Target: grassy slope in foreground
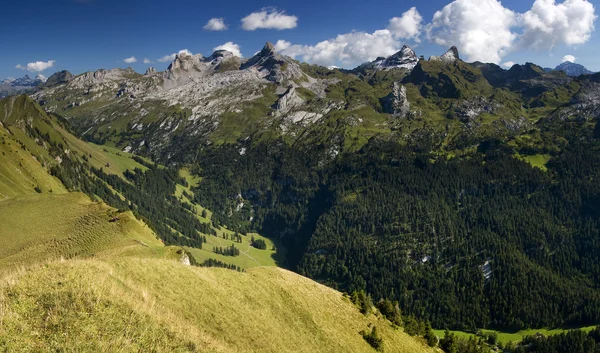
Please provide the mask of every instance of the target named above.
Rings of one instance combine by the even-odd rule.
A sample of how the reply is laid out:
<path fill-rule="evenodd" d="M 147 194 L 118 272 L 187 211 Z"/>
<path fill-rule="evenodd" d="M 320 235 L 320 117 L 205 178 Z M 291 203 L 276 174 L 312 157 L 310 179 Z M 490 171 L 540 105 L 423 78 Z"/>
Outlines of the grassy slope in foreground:
<path fill-rule="evenodd" d="M 244 273 L 216 268 L 199 268 L 186 266 L 180 263 L 176 248 L 164 247 L 147 227 L 133 218 L 130 213 L 121 213 L 119 222 L 108 222 L 114 210 L 100 203 L 94 203 L 81 194 L 35 195 L 0 202 L 0 243 L 7 244 L 0 255 L 0 331 L 0 351 L 27 351 L 128 352 L 147 351 L 170 352 L 176 351 L 223 352 L 374 352 L 359 333 L 373 323 L 381 330 L 386 352 L 425 352 L 432 351 L 421 342 L 392 327 L 389 323 L 373 315 L 366 317 L 340 293 L 293 273 L 277 268 L 253 268 Z"/>

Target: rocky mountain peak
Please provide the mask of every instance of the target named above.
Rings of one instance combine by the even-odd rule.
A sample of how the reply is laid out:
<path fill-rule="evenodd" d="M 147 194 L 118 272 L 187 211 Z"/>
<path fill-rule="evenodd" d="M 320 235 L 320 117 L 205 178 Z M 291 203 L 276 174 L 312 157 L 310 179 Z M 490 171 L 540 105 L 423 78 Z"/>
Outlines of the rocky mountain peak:
<path fill-rule="evenodd" d="M 154 67 L 150 67 L 146 70 L 145 75 L 148 76 L 156 73 L 156 69 Z"/>
<path fill-rule="evenodd" d="M 203 57 L 201 54 L 193 55 L 186 52 L 181 52 L 176 55 L 174 61 L 168 66 L 166 74 L 167 78 L 172 79 L 176 79 L 180 77 L 180 72 L 198 71 L 202 71 L 203 67 L 202 61 Z"/>
<path fill-rule="evenodd" d="M 450 63 L 461 60 L 460 59 L 460 58 L 458 50 L 456 46 L 452 46 L 451 48 L 442 55 L 440 56 L 434 56 L 430 57 L 429 61 L 441 61 L 446 63 Z"/>
<path fill-rule="evenodd" d="M 401 68 L 405 68 L 411 70 L 415 67 L 419 60 L 416 54 L 413 49 L 406 45 L 404 45 L 400 51 L 387 58 L 384 63 L 385 68 L 392 68 L 396 67 Z"/>
<path fill-rule="evenodd" d="M 275 52 L 275 48 L 273 44 L 271 42 L 267 42 L 261 51 L 262 54 L 265 55 L 270 55 L 274 53 Z"/>
<path fill-rule="evenodd" d="M 218 61 L 222 61 L 227 60 L 231 58 L 234 58 L 235 56 L 232 52 L 225 50 L 216 50 L 212 55 L 208 57 L 205 61 L 210 62 L 212 62 L 216 60 Z"/>
<path fill-rule="evenodd" d="M 456 46 L 452 46 L 446 53 L 442 55 L 442 57 L 447 59 L 448 60 L 460 60 L 460 58 L 458 50 Z"/>
<path fill-rule="evenodd" d="M 69 72 L 70 71 L 62 70 L 51 75 L 46 81 L 44 85 L 46 87 L 54 86 L 55 85 L 66 83 L 70 81 L 74 78 L 74 75 Z"/>
<path fill-rule="evenodd" d="M 413 49 L 408 46 L 409 45 L 404 45 L 401 50 L 392 55 L 388 57 L 379 57 L 374 61 L 370 63 L 366 64 L 361 67 L 365 68 L 379 70 L 387 70 L 395 68 L 400 68 L 404 69 L 411 70 L 417 65 L 419 59 Z"/>
<path fill-rule="evenodd" d="M 566 61 L 557 66 L 555 69 L 551 70 L 552 71 L 561 71 L 565 72 L 567 76 L 571 76 L 573 77 L 586 74 L 593 74 L 593 72 L 589 70 L 582 65 L 570 62 L 571 61 Z"/>
<path fill-rule="evenodd" d="M 266 74 L 265 78 L 270 81 L 278 83 L 281 83 L 295 77 L 299 77 L 303 75 L 302 71 L 297 63 L 289 58 L 277 53 L 272 43 L 267 42 L 261 51 L 246 61 L 241 66 L 242 70 L 254 68 Z"/>

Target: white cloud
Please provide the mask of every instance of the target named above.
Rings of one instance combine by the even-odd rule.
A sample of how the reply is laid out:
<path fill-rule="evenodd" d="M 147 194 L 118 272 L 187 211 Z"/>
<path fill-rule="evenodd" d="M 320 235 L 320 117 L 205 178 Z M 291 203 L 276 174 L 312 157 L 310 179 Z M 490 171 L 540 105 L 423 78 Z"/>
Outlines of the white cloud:
<path fill-rule="evenodd" d="M 249 31 L 253 31 L 257 29 L 274 29 L 278 30 L 291 29 L 297 27 L 298 18 L 296 16 L 286 15 L 284 11 L 278 11 L 272 8 L 266 8 L 258 12 L 252 13 L 241 20 L 243 29 Z"/>
<path fill-rule="evenodd" d="M 236 56 L 241 58 L 243 57 L 240 50 L 240 46 L 239 45 L 232 42 L 228 42 L 226 43 L 221 45 L 214 48 L 213 51 L 222 50 L 226 50 L 232 53 Z"/>
<path fill-rule="evenodd" d="M 154 62 L 147 58 L 144 58 L 143 61 L 144 64 L 150 64 Z"/>
<path fill-rule="evenodd" d="M 305 61 L 326 66 L 330 66 L 341 63 L 345 66 L 357 65 L 367 61 L 371 61 L 380 56 L 388 56 L 397 52 L 400 45 L 395 39 L 389 30 L 378 30 L 371 34 L 363 32 L 352 32 L 339 35 L 335 38 L 323 41 L 313 46 L 307 45 L 292 45 L 288 42 L 284 41 L 277 41 L 276 49 L 278 45 L 281 53 L 293 57 L 300 57 Z"/>
<path fill-rule="evenodd" d="M 562 58 L 562 62 L 568 62 L 566 61 L 573 63 L 576 61 L 576 57 L 572 55 L 566 55 Z"/>
<path fill-rule="evenodd" d="M 517 35 L 510 30 L 516 23 L 516 13 L 506 8 L 497 0 L 456 0 L 435 13 L 431 22 L 427 27 L 428 38 L 436 44 L 447 46 L 456 45 L 467 60 L 498 63 L 511 47 Z"/>
<path fill-rule="evenodd" d="M 166 55 L 158 59 L 157 60 L 157 61 L 162 62 L 168 62 L 173 61 L 178 54 L 183 54 L 192 55 L 192 54 L 189 50 L 185 49 L 183 49 L 178 52 L 179 53 L 173 53 L 169 55 Z"/>
<path fill-rule="evenodd" d="M 206 30 L 213 31 L 223 31 L 228 29 L 228 26 L 224 23 L 224 19 L 222 18 L 211 18 L 203 28 Z"/>
<path fill-rule="evenodd" d="M 283 51 L 288 48 L 293 44 L 289 42 L 284 40 L 278 40 L 275 45 L 274 47 L 277 52 L 279 52 Z"/>
<path fill-rule="evenodd" d="M 509 69 L 516 64 L 514 63 L 516 62 L 509 61 L 504 63 L 501 66 L 507 69 Z"/>
<path fill-rule="evenodd" d="M 390 19 L 389 23 L 388 28 L 394 36 L 395 38 L 402 39 L 413 39 L 419 43 L 419 34 L 421 33 L 422 25 L 422 17 L 419 13 L 415 7 L 413 7 L 404 13 L 403 13 L 401 17 L 395 17 Z"/>
<path fill-rule="evenodd" d="M 455 0 L 434 14 L 430 23 L 424 26 L 422 17 L 414 6 L 399 17 L 390 18 L 387 28 L 370 33 L 354 31 L 311 45 L 298 45 L 279 39 L 274 48 L 283 54 L 300 58 L 308 62 L 321 64 L 327 66 L 341 64 L 346 67 L 374 59 L 378 56 L 387 56 L 393 54 L 401 45 L 400 40 L 411 40 L 419 43 L 420 32 L 425 31 L 430 42 L 447 47 L 455 45 L 467 61 L 477 61 L 501 63 L 504 56 L 511 52 L 524 49 L 549 50 L 560 44 L 567 45 L 578 45 L 589 41 L 594 29 L 594 22 L 597 18 L 594 6 L 587 0 L 563 0 L 558 4 L 553 0 L 535 0 L 531 10 L 522 15 L 504 7 L 499 0 Z M 512 66 L 513 62 L 506 62 L 501 65 L 507 67 Z"/>
<path fill-rule="evenodd" d="M 137 60 L 134 56 L 130 56 L 132 57 L 126 58 L 123 60 L 124 62 L 129 64 L 134 63 L 138 62 L 137 61 Z"/>
<path fill-rule="evenodd" d="M 560 44 L 575 45 L 586 43 L 590 38 L 593 31 L 596 18 L 594 5 L 586 0 L 567 0 L 557 5 L 554 0 L 536 0 L 531 9 L 520 17 L 520 22 L 524 29 L 521 41 L 521 45 L 526 48 L 545 50 L 549 50 Z"/>
<path fill-rule="evenodd" d="M 29 63 L 25 66 L 19 64 L 14 68 L 25 70 L 32 72 L 40 72 L 52 67 L 53 67 L 56 61 L 54 60 L 50 60 L 46 62 L 42 61 L 38 61 L 30 63 Z"/>

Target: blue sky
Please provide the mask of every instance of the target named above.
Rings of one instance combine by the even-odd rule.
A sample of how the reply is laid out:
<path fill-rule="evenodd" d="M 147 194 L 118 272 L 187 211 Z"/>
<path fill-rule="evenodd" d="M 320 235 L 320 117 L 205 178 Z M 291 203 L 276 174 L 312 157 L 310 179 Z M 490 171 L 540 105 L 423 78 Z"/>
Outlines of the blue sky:
<path fill-rule="evenodd" d="M 172 0 L 163 2 L 130 0 L 31 0 L 26 3 L 14 1 L 3 3 L 3 17 L 0 23 L 0 78 L 37 74 L 38 70 L 47 67 L 42 73 L 47 76 L 58 70 L 66 69 L 76 74 L 100 68 L 131 67 L 142 73 L 149 65 L 163 71 L 169 62 L 157 62 L 159 58 L 186 49 L 193 53 L 210 54 L 214 48 L 229 42 L 245 57 L 251 56 L 268 41 L 278 44 L 279 50 L 298 59 L 320 64 L 353 67 L 376 56 L 391 54 L 405 43 L 411 45 L 420 56 L 440 55 L 452 44 L 457 46 L 464 59 L 487 61 L 503 64 L 531 62 L 553 67 L 562 62 L 564 56 L 571 55 L 580 63 L 595 71 L 600 71 L 600 40 L 595 31 L 598 2 L 585 0 L 506 0 L 501 3 L 496 0 L 440 0 L 402 1 L 380 0 L 376 2 L 330 0 L 278 1 L 268 2 L 232 0 L 224 1 Z M 211 18 L 222 19 L 228 30 L 212 31 L 203 28 Z M 133 56 L 138 61 L 128 64 L 123 60 Z M 254 13 L 244 27 L 241 20 Z M 154 63 L 145 65 L 144 57 Z"/>

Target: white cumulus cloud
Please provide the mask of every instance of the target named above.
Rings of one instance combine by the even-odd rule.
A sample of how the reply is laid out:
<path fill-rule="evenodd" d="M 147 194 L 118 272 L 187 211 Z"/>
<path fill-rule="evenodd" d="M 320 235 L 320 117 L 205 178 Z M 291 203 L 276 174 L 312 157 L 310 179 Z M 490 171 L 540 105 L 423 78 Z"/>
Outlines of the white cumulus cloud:
<path fill-rule="evenodd" d="M 182 54 L 193 55 L 188 49 L 183 49 L 179 51 L 180 52 L 169 54 L 171 55 L 166 55 L 158 59 L 157 60 L 157 61 L 162 62 L 168 62 L 173 61 L 178 54 Z"/>
<path fill-rule="evenodd" d="M 536 0 L 531 9 L 520 17 L 520 21 L 523 28 L 523 34 L 521 40 L 521 45 L 527 48 L 549 50 L 560 44 L 572 45 L 576 45 L 585 43 L 589 40 L 594 29 L 594 23 L 597 18 L 593 4 L 586 0 L 567 0 L 558 4 L 553 0 Z"/>
<path fill-rule="evenodd" d="M 249 31 L 253 31 L 257 29 L 274 29 L 278 30 L 291 29 L 297 27 L 298 18 L 296 16 L 288 15 L 283 11 L 278 11 L 272 8 L 265 8 L 258 12 L 252 13 L 241 20 L 243 29 Z"/>
<path fill-rule="evenodd" d="M 132 57 L 126 58 L 123 60 L 125 63 L 136 63 L 137 61 L 137 60 L 134 56 L 130 56 Z"/>
<path fill-rule="evenodd" d="M 54 60 L 50 60 L 45 62 L 43 61 L 38 61 L 30 63 L 29 63 L 25 66 L 19 64 L 14 68 L 25 70 L 32 72 L 40 72 L 52 67 L 53 67 L 56 61 Z"/>
<path fill-rule="evenodd" d="M 414 6 L 407 11 L 403 13 L 401 17 L 395 17 L 389 20 L 388 28 L 395 37 L 399 39 L 413 39 L 418 42 L 422 27 L 422 17 Z"/>
<path fill-rule="evenodd" d="M 147 58 L 144 58 L 143 61 L 144 64 L 150 64 L 154 62 Z"/>
<path fill-rule="evenodd" d="M 516 13 L 506 8 L 497 0 L 456 0 L 435 13 L 431 22 L 427 27 L 428 39 L 439 45 L 448 46 L 456 45 L 467 60 L 498 63 L 511 47 L 517 35 L 510 30 L 516 25 Z"/>
<path fill-rule="evenodd" d="M 562 62 L 568 62 L 566 61 L 573 63 L 576 61 L 576 57 L 572 55 L 566 55 L 562 58 Z"/>
<path fill-rule="evenodd" d="M 289 42 L 284 40 L 278 40 L 274 46 L 275 50 L 278 52 L 284 51 L 284 50 L 288 48 L 293 44 Z"/>
<path fill-rule="evenodd" d="M 222 50 L 226 50 L 230 52 L 234 55 L 241 58 L 243 57 L 241 53 L 240 47 L 239 45 L 232 42 L 228 42 L 226 43 L 221 45 L 214 48 L 213 51 Z"/>
<path fill-rule="evenodd" d="M 293 57 L 299 57 L 306 62 L 319 64 L 325 66 L 330 66 L 341 63 L 345 66 L 357 65 L 367 61 L 371 61 L 380 56 L 388 56 L 393 54 L 398 51 L 400 45 L 389 30 L 385 29 L 369 33 L 356 31 L 339 35 L 335 38 L 320 42 L 313 46 L 309 45 L 293 45 L 288 42 L 281 40 L 277 42 L 276 49 L 279 47 L 281 53 Z"/>
<path fill-rule="evenodd" d="M 213 31 L 223 31 L 228 29 L 228 26 L 224 23 L 224 19 L 222 18 L 211 18 L 203 28 L 206 30 Z"/>
<path fill-rule="evenodd" d="M 504 63 L 501 66 L 507 69 L 509 69 L 516 64 L 514 63 L 516 62 L 509 61 Z"/>

